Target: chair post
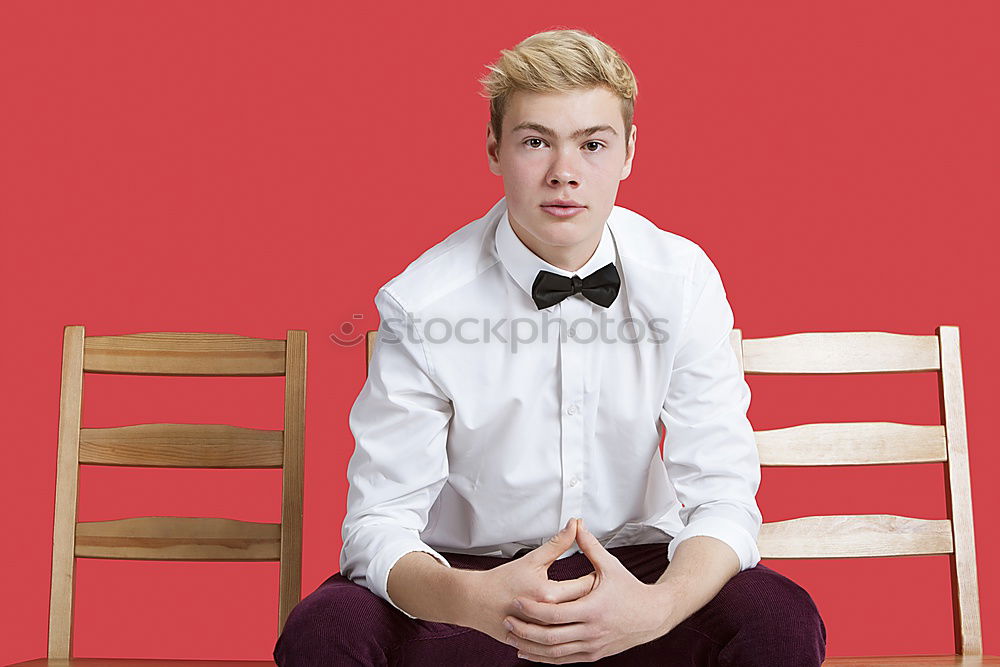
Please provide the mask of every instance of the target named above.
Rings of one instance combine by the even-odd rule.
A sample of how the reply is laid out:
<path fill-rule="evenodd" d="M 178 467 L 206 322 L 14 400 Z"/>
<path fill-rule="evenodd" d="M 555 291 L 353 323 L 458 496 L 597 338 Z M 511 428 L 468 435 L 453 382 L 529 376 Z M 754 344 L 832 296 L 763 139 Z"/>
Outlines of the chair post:
<path fill-rule="evenodd" d="M 740 373 L 745 376 L 745 372 L 742 337 L 742 330 L 739 328 L 733 328 L 730 333 L 730 343 L 734 350 L 738 363 Z"/>
<path fill-rule="evenodd" d="M 77 516 L 80 428 L 81 423 L 84 345 L 85 330 L 82 325 L 65 326 L 61 375 L 56 483 L 47 657 L 66 660 L 72 656 L 72 634 L 75 569 L 75 531 Z"/>
<path fill-rule="evenodd" d="M 302 330 L 287 330 L 285 361 L 285 393 L 283 439 L 281 541 L 279 584 L 279 604 L 278 637 L 282 631 L 288 615 L 301 598 L 304 450 L 304 406 L 306 390 L 306 374 L 307 332 Z"/>
<path fill-rule="evenodd" d="M 939 339 L 940 357 L 940 395 L 942 419 L 946 434 L 947 454 L 945 473 L 948 477 L 945 485 L 948 516 L 952 523 L 953 539 L 953 553 L 949 555 L 952 586 L 956 654 L 978 656 L 983 653 L 982 644 L 978 582 L 974 537 L 969 460 L 959 334 L 958 326 L 941 325 L 936 330 Z"/>
<path fill-rule="evenodd" d="M 366 350 L 365 372 L 367 377 L 369 367 L 372 355 L 373 354 L 377 339 L 377 330 L 370 330 L 366 332 L 365 340 Z"/>

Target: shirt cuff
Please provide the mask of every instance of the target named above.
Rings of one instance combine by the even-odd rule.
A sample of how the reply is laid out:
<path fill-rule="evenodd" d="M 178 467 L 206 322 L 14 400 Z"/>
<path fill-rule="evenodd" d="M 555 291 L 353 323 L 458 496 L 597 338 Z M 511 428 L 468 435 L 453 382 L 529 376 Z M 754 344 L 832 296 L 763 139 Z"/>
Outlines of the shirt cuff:
<path fill-rule="evenodd" d="M 715 537 L 730 546 L 739 558 L 741 571 L 755 567 L 760 562 L 761 558 L 756 541 L 750 533 L 738 523 L 727 518 L 706 516 L 694 520 L 685 527 L 669 542 L 667 556 L 669 561 L 673 560 L 675 552 L 681 542 L 692 537 L 701 535 Z"/>
<path fill-rule="evenodd" d="M 371 578 L 372 585 L 375 593 L 387 601 L 394 607 L 411 619 L 418 618 L 402 609 L 392 601 L 388 593 L 388 580 L 391 569 L 401 557 L 411 552 L 420 552 L 429 553 L 445 566 L 451 567 L 450 563 L 439 553 L 422 542 L 418 540 L 414 542 L 406 542 L 392 548 L 383 549 L 374 557 L 369 565 L 369 571 L 373 573 L 384 573 Z"/>

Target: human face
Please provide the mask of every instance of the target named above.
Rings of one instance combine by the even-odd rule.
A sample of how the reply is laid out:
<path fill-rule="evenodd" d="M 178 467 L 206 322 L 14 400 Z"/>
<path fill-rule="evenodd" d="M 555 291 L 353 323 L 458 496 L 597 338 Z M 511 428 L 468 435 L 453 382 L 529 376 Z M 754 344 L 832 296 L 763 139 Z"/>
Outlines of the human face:
<path fill-rule="evenodd" d="M 620 98 L 603 86 L 562 93 L 541 93 L 519 90 L 511 96 L 504 118 L 501 144 L 497 143 L 490 127 L 487 133 L 487 150 L 491 172 L 503 178 L 508 215 L 512 228 L 530 249 L 548 262 L 573 272 L 588 260 L 600 241 L 604 225 L 614 205 L 620 181 L 630 174 L 637 128 L 633 124 L 629 140 L 625 140 Z M 570 208 L 546 207 L 553 200 L 573 201 L 580 206 Z"/>

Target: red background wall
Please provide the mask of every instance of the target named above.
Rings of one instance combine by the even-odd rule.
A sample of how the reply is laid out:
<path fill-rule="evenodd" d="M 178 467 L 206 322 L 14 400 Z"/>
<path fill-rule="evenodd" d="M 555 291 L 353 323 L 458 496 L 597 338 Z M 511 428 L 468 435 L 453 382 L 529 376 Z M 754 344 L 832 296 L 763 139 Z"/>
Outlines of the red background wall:
<path fill-rule="evenodd" d="M 82 323 L 90 334 L 195 330 L 277 338 L 293 327 L 309 330 L 303 595 L 337 571 L 352 438 L 346 416 L 364 378 L 363 347 L 340 347 L 327 337 L 346 323 L 375 328 L 374 291 L 422 251 L 488 209 L 502 194 L 502 182 L 487 171 L 484 142 L 488 108 L 476 80 L 499 53 L 533 32 L 554 27 L 583 27 L 616 47 L 638 74 L 637 149 L 633 173 L 622 185 L 617 202 L 702 245 L 720 267 L 739 326 L 749 338 L 805 331 L 869 330 L 931 334 L 938 323 L 961 326 L 985 649 L 1000 654 L 1000 534 L 994 399 L 998 212 L 998 4 L 991 2 L 682 3 L 578 2 L 570 7 L 517 0 L 486 9 L 478 3 L 197 2 L 5 2 L 0 8 L 0 197 L 4 338 L 3 549 L 0 662 L 43 656 L 46 645 L 62 327 Z M 78 565 L 76 655 L 267 659 L 276 638 L 277 564 L 183 564 L 83 560 Z M 828 655 L 947 652 L 952 649 L 948 557 L 764 561 L 810 590 L 829 628 Z M 79 520 L 158 514 L 199 515 L 279 521 L 280 472 L 83 469 Z M 279 429 L 281 380 L 96 378 L 85 380 L 84 426 L 107 426 L 150 421 L 200 421 Z M 765 470 L 758 500 L 767 522 L 810 514 L 881 513 L 944 519 L 943 467 L 939 465 Z M 828 378 L 751 378 L 751 418 L 757 430 L 813 421 L 899 421 L 939 424 L 935 378 L 931 374 Z"/>

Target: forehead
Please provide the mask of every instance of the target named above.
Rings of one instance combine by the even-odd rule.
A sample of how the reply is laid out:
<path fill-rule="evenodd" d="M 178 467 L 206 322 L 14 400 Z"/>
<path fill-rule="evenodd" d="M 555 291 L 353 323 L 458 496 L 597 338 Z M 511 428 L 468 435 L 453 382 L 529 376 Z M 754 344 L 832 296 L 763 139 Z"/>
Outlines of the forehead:
<path fill-rule="evenodd" d="M 621 134 L 624 130 L 620 98 L 604 86 L 565 92 L 551 92 L 543 93 L 519 90 L 514 93 L 509 100 L 503 123 L 506 130 L 524 122 L 535 122 L 560 131 L 604 124 L 613 125 Z"/>

